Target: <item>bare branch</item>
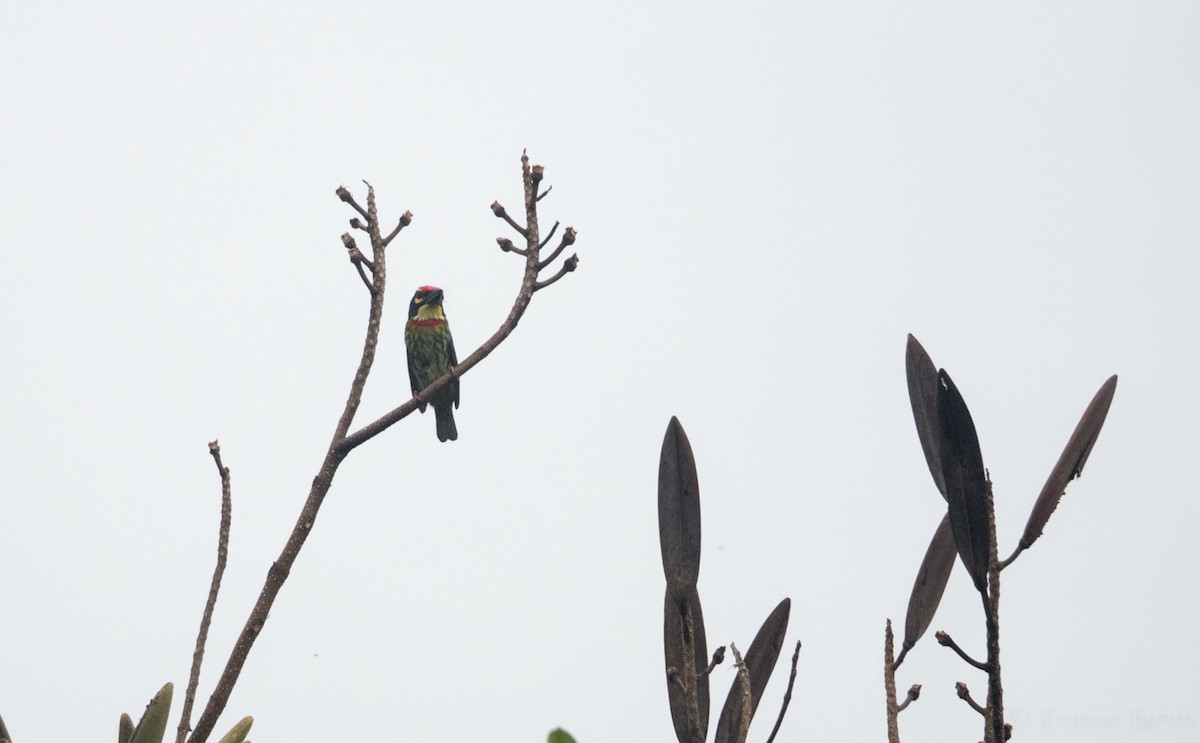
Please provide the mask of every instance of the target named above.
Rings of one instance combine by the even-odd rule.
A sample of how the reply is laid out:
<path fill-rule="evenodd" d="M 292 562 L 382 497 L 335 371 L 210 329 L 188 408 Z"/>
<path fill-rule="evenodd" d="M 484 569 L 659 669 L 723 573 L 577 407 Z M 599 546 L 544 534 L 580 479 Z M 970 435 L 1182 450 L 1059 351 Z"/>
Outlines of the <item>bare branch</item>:
<path fill-rule="evenodd" d="M 749 670 L 746 665 L 741 654 L 734 643 L 730 642 L 729 647 L 734 659 L 737 672 L 736 682 L 742 691 L 742 709 L 739 718 L 740 725 L 733 738 L 734 743 L 745 743 L 748 735 L 748 729 L 753 713 L 753 708 Z"/>
<path fill-rule="evenodd" d="M 725 646 L 719 646 L 714 652 L 710 663 L 705 669 L 699 672 L 698 676 L 707 676 L 719 665 L 723 662 L 725 654 Z"/>
<path fill-rule="evenodd" d="M 513 246 L 510 250 L 526 256 L 526 264 L 518 294 L 508 315 L 494 334 L 455 367 L 453 372 L 448 371 L 420 392 L 422 398 L 427 399 L 453 379 L 462 376 L 489 355 L 513 332 L 530 303 L 534 292 L 558 279 L 559 275 L 538 286 L 537 278 L 539 271 L 539 235 L 537 221 L 537 204 L 533 189 L 532 173 L 526 156 L 522 158 L 527 220 L 530 229 L 526 232 L 527 248 L 520 249 Z M 334 446 L 343 457 L 356 447 L 377 435 L 415 411 L 420 405 L 419 401 L 414 397 L 371 423 L 335 442 Z M 504 208 L 495 202 L 492 207 L 494 211 Z M 575 232 L 568 227 L 568 232 Z"/>
<path fill-rule="evenodd" d="M 364 348 L 342 415 L 297 521 L 278 559 L 271 565 L 258 598 L 235 645 L 220 679 L 189 739 L 190 743 L 205 743 L 226 704 L 250 651 L 267 618 L 275 600 L 311 530 L 338 468 L 350 451 L 417 409 L 419 402 L 415 397 L 354 433 L 348 434 L 360 404 L 365 383 L 372 366 L 378 341 L 386 286 L 386 261 L 384 248 L 411 220 L 411 213 L 406 212 L 399 225 L 386 239 L 380 233 L 373 187 L 368 183 L 367 210 L 361 208 L 344 186 L 337 189 L 338 198 L 353 207 L 366 221 L 371 241 L 374 275 Z M 526 265 L 519 291 L 508 316 L 497 331 L 473 353 L 419 393 L 425 399 L 455 378 L 460 377 L 485 358 L 512 333 L 531 301 L 537 280 L 539 251 L 535 176 L 523 154 L 522 171 L 526 208 L 527 227 L 522 229 L 508 218 L 498 203 L 492 206 L 526 238 L 527 246 L 523 249 Z M 538 165 L 536 179 L 540 181 L 542 169 Z"/>
<path fill-rule="evenodd" d="M 383 238 L 383 245 L 386 246 L 398 235 L 403 228 L 411 224 L 413 216 L 411 211 L 406 211 L 400 218 L 397 225 L 390 234 Z"/>
<path fill-rule="evenodd" d="M 965 683 L 961 682 L 957 682 L 955 686 L 958 696 L 962 699 L 967 702 L 969 706 L 982 716 L 986 718 L 987 714 L 986 710 L 972 699 L 969 691 Z"/>
<path fill-rule="evenodd" d="M 231 522 L 231 489 L 230 470 L 222 464 L 219 441 L 215 440 L 207 445 L 217 467 L 221 482 L 221 509 L 216 564 L 212 578 L 208 598 L 205 606 L 193 656 L 193 660 L 176 738 L 177 743 L 184 743 L 190 728 L 190 716 L 194 702 L 209 629 L 227 560 L 229 535 Z"/>
<path fill-rule="evenodd" d="M 491 207 L 494 215 L 504 220 L 515 230 L 524 237 L 528 237 L 530 231 L 525 227 L 523 227 L 514 221 L 508 214 L 504 207 L 498 201 L 494 201 Z"/>
<path fill-rule="evenodd" d="M 356 201 L 351 193 L 343 186 L 339 186 L 336 193 L 340 200 L 350 205 L 365 219 L 370 223 L 370 218 L 367 211 L 362 208 Z"/>
<path fill-rule="evenodd" d="M 895 681 L 895 670 L 898 663 L 893 660 L 894 646 L 894 637 L 890 618 L 886 620 L 885 635 L 884 662 L 885 699 L 888 739 L 889 743 L 900 743 L 898 724 L 898 717 L 899 711 L 897 700 Z"/>
<path fill-rule="evenodd" d="M 791 662 L 791 670 L 787 687 L 777 719 L 769 736 L 766 743 L 773 743 L 774 740 L 779 730 L 791 700 L 797 672 L 798 659 L 801 646 L 801 641 L 797 641 L 794 653 Z"/>
<path fill-rule="evenodd" d="M 507 238 L 499 237 L 501 238 L 497 238 L 497 243 L 503 252 L 514 252 L 523 256 L 527 256 L 527 250 L 523 248 L 517 248 L 511 240 Z"/>
<path fill-rule="evenodd" d="M 553 237 L 561 223 L 556 220 L 550 231 L 547 234 L 539 243 L 539 249 L 544 249 L 546 245 Z M 539 268 L 544 268 L 548 261 L 539 265 Z"/>
<path fill-rule="evenodd" d="M 577 234 L 573 227 L 568 227 L 564 232 L 559 244 L 551 254 L 551 255 L 539 263 L 539 270 L 543 269 L 550 265 L 562 252 L 567 247 L 574 244 Z"/>
<path fill-rule="evenodd" d="M 374 360 L 381 322 L 386 284 L 386 260 L 383 240 L 379 232 L 374 191 L 368 182 L 368 207 L 365 213 L 343 186 L 338 189 L 338 196 L 361 213 L 368 220 L 374 264 L 374 279 L 363 351 L 345 406 L 324 459 L 293 529 L 279 557 L 270 567 L 259 596 L 237 640 L 225 667 L 211 696 L 189 739 L 193 743 L 205 743 L 226 705 L 255 640 L 265 624 L 271 608 L 312 528 L 337 469 L 347 454 L 336 445 L 344 439 L 360 404 L 363 390 Z"/>
<path fill-rule="evenodd" d="M 568 273 L 573 272 L 577 266 L 579 261 L 576 253 L 566 260 L 555 275 L 549 279 L 537 282 L 534 287 L 534 291 L 538 291 L 547 287 L 559 280 Z"/>
<path fill-rule="evenodd" d="M 935 633 L 935 637 L 940 645 L 951 648 L 955 652 L 965 661 L 976 668 L 985 672 L 989 670 L 987 664 L 976 660 L 965 653 L 949 635 L 943 631 L 939 631 Z"/>
<path fill-rule="evenodd" d="M 549 186 L 546 190 L 537 196 L 536 199 L 539 202 L 552 191 L 553 186 Z"/>

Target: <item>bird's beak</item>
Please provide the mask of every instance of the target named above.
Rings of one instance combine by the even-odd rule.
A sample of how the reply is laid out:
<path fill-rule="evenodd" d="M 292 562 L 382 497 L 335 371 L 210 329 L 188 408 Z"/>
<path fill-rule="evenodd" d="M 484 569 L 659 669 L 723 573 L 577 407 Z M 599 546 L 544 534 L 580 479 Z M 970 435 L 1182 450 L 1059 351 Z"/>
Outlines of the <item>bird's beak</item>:
<path fill-rule="evenodd" d="M 432 305 L 441 305 L 443 298 L 443 291 L 439 289 L 426 296 L 424 303 Z"/>

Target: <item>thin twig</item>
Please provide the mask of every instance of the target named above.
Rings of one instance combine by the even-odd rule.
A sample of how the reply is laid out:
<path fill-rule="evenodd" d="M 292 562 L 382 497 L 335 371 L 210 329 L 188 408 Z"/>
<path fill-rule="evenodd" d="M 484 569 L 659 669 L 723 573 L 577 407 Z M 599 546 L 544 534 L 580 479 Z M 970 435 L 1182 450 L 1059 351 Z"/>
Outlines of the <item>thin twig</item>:
<path fill-rule="evenodd" d="M 577 255 L 573 255 L 566 260 L 555 275 L 549 279 L 542 281 L 538 281 L 534 286 L 534 291 L 538 291 L 547 287 L 559 280 L 568 273 L 573 272 L 579 263 Z"/>
<path fill-rule="evenodd" d="M 382 242 L 385 247 L 398 235 L 403 228 L 411 224 L 413 216 L 411 211 L 406 211 L 400 218 L 397 225 L 390 234 L 384 237 Z"/>
<path fill-rule="evenodd" d="M 190 717 L 197 687 L 209 629 L 227 560 L 229 536 L 231 521 L 231 489 L 230 470 L 222 464 L 219 441 L 215 440 L 209 443 L 209 450 L 218 470 L 221 482 L 221 511 L 216 564 L 212 578 L 208 598 L 205 606 L 193 656 L 193 660 L 176 738 L 177 743 L 184 743 L 190 728 Z"/>
<path fill-rule="evenodd" d="M 374 294 L 375 289 L 369 278 L 367 276 L 362 266 L 362 262 L 355 262 L 355 266 L 364 284 L 370 293 Z"/>
<path fill-rule="evenodd" d="M 527 250 L 523 248 L 517 248 L 511 240 L 503 237 L 497 238 L 497 242 L 502 251 L 507 252 L 513 252 L 523 256 L 527 256 Z"/>
<path fill-rule="evenodd" d="M 908 707 L 910 703 L 919 699 L 920 693 L 922 688 L 920 684 L 913 684 L 908 691 L 906 697 L 905 701 L 900 704 L 897 708 L 898 712 L 902 711 Z"/>
<path fill-rule="evenodd" d="M 899 707 L 898 709 L 895 679 L 895 669 L 898 664 L 893 661 L 894 639 L 890 618 L 886 622 L 885 634 L 884 663 L 885 699 L 888 739 L 889 743 L 900 743 L 898 724 Z"/>
<path fill-rule="evenodd" d="M 544 249 L 546 245 L 553 237 L 561 223 L 556 220 L 550 231 L 547 234 L 539 243 L 539 249 Z M 538 267 L 544 268 L 545 264 L 543 264 Z"/>
<path fill-rule="evenodd" d="M 697 675 L 701 677 L 709 675 L 715 668 L 723 662 L 725 654 L 725 646 L 719 646 L 713 653 L 711 661 L 707 667 Z"/>
<path fill-rule="evenodd" d="M 961 682 L 957 682 L 955 686 L 958 696 L 969 704 L 969 706 L 986 719 L 987 715 L 985 708 L 981 706 L 972 699 L 969 691 L 965 683 Z"/>
<path fill-rule="evenodd" d="M 794 653 L 791 662 L 791 670 L 787 687 L 777 719 L 767 740 L 766 743 L 773 743 L 774 740 L 780 728 L 790 702 L 797 673 L 797 667 L 799 654 L 801 647 L 801 641 L 797 641 Z"/>
<path fill-rule="evenodd" d="M 550 185 L 544 192 L 537 196 L 536 200 L 539 202 L 549 194 L 554 186 Z"/>
<path fill-rule="evenodd" d="M 339 199 L 353 207 L 363 218 L 368 220 L 368 226 L 370 226 L 370 218 L 367 211 L 362 208 L 356 201 L 351 193 L 343 186 L 339 186 L 336 192 Z"/>
<path fill-rule="evenodd" d="M 539 269 L 543 269 L 550 265 L 562 252 L 567 247 L 574 244 L 577 234 L 573 227 L 568 227 L 564 232 L 559 244 L 549 256 L 540 262 Z"/>
<path fill-rule="evenodd" d="M 951 648 L 955 652 L 965 661 L 976 668 L 985 672 L 989 671 L 988 664 L 974 659 L 958 646 L 956 642 L 945 631 L 939 631 L 935 633 L 935 637 L 940 645 Z"/>
<path fill-rule="evenodd" d="M 740 653 L 733 642 L 729 642 L 729 647 L 734 659 L 737 672 L 736 682 L 740 687 L 742 694 L 742 707 L 739 719 L 739 728 L 734 732 L 733 743 L 745 743 L 748 736 L 748 730 L 753 713 L 753 709 L 750 680 L 748 670 Z"/>
<path fill-rule="evenodd" d="M 498 201 L 494 201 L 491 207 L 494 215 L 504 220 L 515 230 L 524 237 L 528 237 L 530 229 L 526 227 L 523 227 L 514 221 L 504 208 Z"/>
<path fill-rule="evenodd" d="M 368 182 L 368 208 L 364 213 L 345 188 L 338 188 L 339 197 L 359 210 L 369 222 L 374 264 L 374 288 L 371 297 L 364 348 L 343 413 L 339 421 L 326 454 L 296 523 L 279 557 L 270 568 L 259 596 L 237 640 L 220 678 L 189 739 L 190 743 L 205 743 L 226 704 L 253 645 L 264 625 L 275 600 L 314 524 L 321 505 L 332 484 L 333 476 L 347 453 L 336 446 L 345 436 L 360 404 L 364 386 L 374 360 L 381 322 L 386 282 L 386 259 L 382 238 L 379 233 L 374 191 Z"/>

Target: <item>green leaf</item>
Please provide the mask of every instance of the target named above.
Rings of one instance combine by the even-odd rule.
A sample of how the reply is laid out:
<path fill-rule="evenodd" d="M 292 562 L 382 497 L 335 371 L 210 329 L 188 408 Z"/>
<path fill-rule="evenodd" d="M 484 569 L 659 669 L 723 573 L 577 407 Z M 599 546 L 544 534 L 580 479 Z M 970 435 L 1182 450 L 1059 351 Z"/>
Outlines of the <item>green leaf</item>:
<path fill-rule="evenodd" d="M 558 728 L 550 732 L 547 743 L 576 743 L 574 738 L 564 730 L 560 728 Z"/>
<path fill-rule="evenodd" d="M 173 684 L 168 682 L 151 700 L 133 733 L 130 743 L 162 743 L 167 726 L 173 691 Z"/>
<path fill-rule="evenodd" d="M 219 743 L 244 743 L 253 723 L 253 717 L 247 716 L 241 720 L 224 736 L 220 739 Z"/>
<path fill-rule="evenodd" d="M 130 716 L 126 713 L 122 713 L 119 720 L 118 743 L 129 743 L 133 735 L 134 729 L 134 725 Z"/>

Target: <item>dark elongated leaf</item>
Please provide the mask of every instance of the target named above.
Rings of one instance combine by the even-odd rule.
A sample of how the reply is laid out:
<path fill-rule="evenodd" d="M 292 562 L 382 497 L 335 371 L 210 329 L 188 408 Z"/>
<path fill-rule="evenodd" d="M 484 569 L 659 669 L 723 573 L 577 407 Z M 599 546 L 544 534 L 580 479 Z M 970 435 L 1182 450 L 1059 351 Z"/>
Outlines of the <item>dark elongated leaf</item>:
<path fill-rule="evenodd" d="M 982 594 L 986 589 L 986 580 L 990 555 L 991 530 L 987 499 L 987 482 L 976 430 L 965 402 L 945 370 L 940 370 L 937 392 L 937 408 L 940 432 L 939 458 L 942 469 L 948 503 L 948 515 L 957 550 L 976 587 Z"/>
<path fill-rule="evenodd" d="M 755 712 L 782 648 L 790 612 L 790 597 L 781 601 L 764 622 L 744 656 L 744 660 L 750 680 L 751 696 L 751 718 Z M 720 716 L 715 737 L 716 743 L 729 743 L 741 726 L 741 717 L 743 713 L 742 689 L 735 679 Z"/>
<path fill-rule="evenodd" d="M 694 585 L 681 601 L 676 601 L 669 590 L 666 592 L 664 614 L 664 639 L 666 668 L 675 670 L 679 675 L 679 680 L 675 681 L 668 677 L 668 692 L 671 714 L 678 741 L 682 743 L 696 743 L 688 736 L 687 715 L 687 699 L 684 688 L 697 688 L 699 742 L 707 737 L 710 704 L 709 675 L 694 677 L 685 676 L 687 647 L 685 636 L 687 613 L 691 614 L 694 638 L 693 647 L 693 668 L 697 674 L 707 668 L 708 658 L 703 616 L 697 591 Z"/>
<path fill-rule="evenodd" d="M 956 548 L 948 513 L 942 519 L 935 531 L 917 575 L 910 597 L 905 624 L 905 630 L 901 655 L 911 649 L 927 630 L 935 614 L 955 562 Z"/>
<path fill-rule="evenodd" d="M 932 476 L 939 492 L 946 498 L 946 491 L 942 469 L 939 460 L 939 446 L 940 437 L 937 410 L 938 370 L 915 336 L 909 334 L 906 351 L 906 374 L 910 401 L 921 446 Z"/>
<path fill-rule="evenodd" d="M 665 433 L 660 459 L 658 495 L 658 509 L 663 566 L 669 592 L 677 599 L 684 597 L 697 585 L 701 546 L 701 519 L 697 471 L 691 447 L 682 426 L 676 417 L 672 417 Z"/>
<path fill-rule="evenodd" d="M 1020 541 L 1018 551 L 1028 548 L 1041 534 L 1049 518 L 1056 508 L 1070 481 L 1080 476 L 1087 459 L 1104 423 L 1115 392 L 1118 377 L 1114 374 L 1102 385 L 1089 404 L 1046 482 L 1036 501 Z"/>

